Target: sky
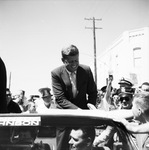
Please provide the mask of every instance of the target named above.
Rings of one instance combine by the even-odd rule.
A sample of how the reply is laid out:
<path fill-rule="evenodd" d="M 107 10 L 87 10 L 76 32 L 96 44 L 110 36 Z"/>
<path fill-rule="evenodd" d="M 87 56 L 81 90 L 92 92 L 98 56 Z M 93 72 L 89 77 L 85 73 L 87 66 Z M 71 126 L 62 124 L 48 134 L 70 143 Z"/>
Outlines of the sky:
<path fill-rule="evenodd" d="M 80 54 L 80 63 L 85 64 L 90 66 L 94 73 L 94 52 L 93 29 L 92 31 L 93 23 L 92 18 L 101 19 L 95 21 L 97 28 L 103 28 L 101 29 L 96 29 L 96 42 L 97 64 L 97 71 L 98 69 L 98 58 L 113 42 L 116 39 L 125 31 L 141 28 L 149 26 L 149 0 L 0 0 L 0 56 L 3 60 L 6 66 L 7 72 L 7 86 L 11 88 L 12 93 L 20 89 L 25 90 L 27 95 L 38 94 L 38 89 L 42 87 L 51 87 L 51 70 L 61 65 L 62 65 L 61 56 L 61 49 L 67 44 L 74 44 L 79 48 Z M 98 77 L 98 71 L 97 74 L 97 80 L 101 80 Z M 9 79 L 11 74 L 11 80 Z M 90 19 L 92 20 L 85 20 Z"/>

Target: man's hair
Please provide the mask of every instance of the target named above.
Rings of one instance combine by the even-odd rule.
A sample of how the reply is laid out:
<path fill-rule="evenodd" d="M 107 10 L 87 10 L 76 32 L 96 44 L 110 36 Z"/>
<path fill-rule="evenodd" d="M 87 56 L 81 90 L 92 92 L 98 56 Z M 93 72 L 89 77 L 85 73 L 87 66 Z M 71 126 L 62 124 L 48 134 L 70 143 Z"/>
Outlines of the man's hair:
<path fill-rule="evenodd" d="M 145 85 L 149 86 L 149 82 L 143 82 L 141 86 L 144 85 Z"/>
<path fill-rule="evenodd" d="M 135 104 L 139 106 L 144 112 L 146 115 L 149 115 L 149 92 L 144 91 L 140 91 L 138 92 L 134 95 L 134 96 L 133 100 Z"/>
<path fill-rule="evenodd" d="M 77 47 L 73 45 L 67 45 L 69 46 L 64 47 L 61 52 L 62 56 L 63 59 L 64 57 L 64 59 L 68 56 L 74 56 L 79 54 L 79 51 Z"/>
<path fill-rule="evenodd" d="M 149 93 L 149 82 L 143 82 L 141 86 L 140 87 L 141 89 L 143 85 L 147 86 L 148 88 L 144 91 L 148 91 Z"/>
<path fill-rule="evenodd" d="M 85 139 L 90 138 L 92 143 L 93 143 L 93 142 L 95 138 L 95 128 L 91 126 L 85 126 L 81 127 L 74 127 L 73 130 L 75 130 L 75 131 L 80 129 L 81 131 L 82 129 L 83 134 L 82 138 Z"/>

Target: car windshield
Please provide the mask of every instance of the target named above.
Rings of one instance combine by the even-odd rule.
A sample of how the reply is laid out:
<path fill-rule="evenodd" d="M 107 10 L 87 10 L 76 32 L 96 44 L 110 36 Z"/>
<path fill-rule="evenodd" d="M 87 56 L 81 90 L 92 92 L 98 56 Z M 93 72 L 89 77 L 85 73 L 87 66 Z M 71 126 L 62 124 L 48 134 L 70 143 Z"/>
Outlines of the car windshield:
<path fill-rule="evenodd" d="M 127 131 L 123 125 L 114 121 L 103 113 L 104 114 L 97 115 L 96 116 L 94 112 L 90 111 L 81 110 L 81 113 L 76 113 L 76 111 L 67 110 L 60 111 L 62 110 L 56 111 L 50 110 L 48 115 L 46 114 L 9 114 L 0 114 L 0 149 L 9 150 L 37 150 L 41 149 L 52 150 L 56 150 L 56 128 L 59 126 L 66 126 L 70 128 L 87 126 L 95 128 L 95 135 L 96 143 L 94 147 L 99 148 L 107 146 L 111 150 L 115 150 L 119 149 L 124 150 L 137 150 L 137 147 L 134 141 L 134 137 Z M 107 130 L 108 134 L 107 138 L 104 143 L 97 139 Z"/>

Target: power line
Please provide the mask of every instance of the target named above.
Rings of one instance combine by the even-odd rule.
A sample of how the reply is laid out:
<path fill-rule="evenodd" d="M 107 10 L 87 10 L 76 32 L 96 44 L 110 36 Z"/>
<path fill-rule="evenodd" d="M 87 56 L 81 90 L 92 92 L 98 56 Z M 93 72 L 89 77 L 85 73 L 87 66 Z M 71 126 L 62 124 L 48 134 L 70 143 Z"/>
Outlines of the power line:
<path fill-rule="evenodd" d="M 97 86 L 97 68 L 96 55 L 96 37 L 95 30 L 98 29 L 103 29 L 95 26 L 95 21 L 100 21 L 103 19 L 95 19 L 94 17 L 92 18 L 85 18 L 85 20 L 87 20 L 91 21 L 89 20 L 93 21 L 93 27 L 85 27 L 85 29 L 93 29 L 93 34 L 94 48 L 94 68 L 95 82 Z"/>

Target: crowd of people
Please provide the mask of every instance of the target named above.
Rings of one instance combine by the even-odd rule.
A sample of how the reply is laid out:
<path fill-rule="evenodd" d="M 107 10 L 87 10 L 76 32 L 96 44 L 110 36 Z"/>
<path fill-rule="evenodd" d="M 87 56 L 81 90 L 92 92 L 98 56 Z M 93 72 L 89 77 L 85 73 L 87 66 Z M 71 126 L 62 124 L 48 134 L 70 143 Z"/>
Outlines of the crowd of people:
<path fill-rule="evenodd" d="M 19 90 L 17 94 L 13 95 L 8 87 L 7 89 L 6 87 L 6 94 L 7 108 L 7 112 L 10 113 L 44 113 L 44 110 L 47 109 L 55 108 L 54 101 L 52 97 L 53 95 L 51 93 L 51 89 L 47 87 L 43 88 L 40 88 L 39 90 L 39 94 L 41 95 L 31 95 L 27 98 L 25 95 L 25 91 L 23 90 Z"/>
<path fill-rule="evenodd" d="M 120 118 L 114 121 L 120 122 L 131 132 L 133 133 L 135 139 L 140 149 L 144 149 L 147 144 L 146 143 L 144 147 L 143 139 L 141 142 L 138 140 L 141 136 L 137 133 L 149 134 L 149 127 L 148 123 L 149 119 L 149 82 L 145 82 L 137 88 L 134 88 L 132 83 L 129 79 L 125 78 L 120 79 L 119 88 L 112 87 L 113 76 L 111 74 L 107 81 L 107 85 L 106 85 L 99 89 L 97 87 L 94 80 L 93 74 L 89 66 L 85 65 L 79 63 L 79 52 L 78 48 L 74 45 L 69 45 L 64 47 L 61 52 L 62 56 L 61 60 L 62 60 L 63 65 L 54 69 L 51 71 L 52 89 L 45 87 L 39 89 L 39 95 L 31 95 L 28 99 L 26 96 L 24 90 L 20 90 L 17 95 L 12 95 L 10 89 L 6 87 L 6 72 L 5 67 L 3 63 L 1 69 L 4 74 L 0 76 L 3 77 L 3 83 L 0 84 L 1 88 L 2 94 L 0 95 L 3 100 L 3 108 L 0 107 L 0 113 L 44 113 L 44 110 L 49 109 L 94 109 L 103 110 L 109 112 L 115 110 L 127 109 L 131 110 L 134 117 L 131 121 L 124 118 Z M 93 146 L 95 148 L 101 147 L 108 150 L 112 149 L 111 142 L 119 140 L 119 137 L 113 126 L 107 125 L 100 131 L 99 135 L 95 134 L 95 130 L 99 130 L 97 128 L 83 127 L 74 128 L 66 127 L 56 127 L 56 134 L 57 150 L 70 150 L 74 149 L 79 150 L 91 150 Z M 6 99 L 4 96 L 6 91 Z"/>

